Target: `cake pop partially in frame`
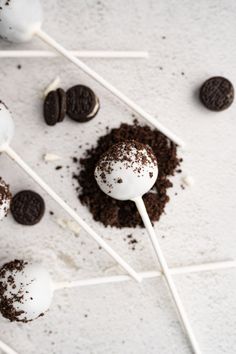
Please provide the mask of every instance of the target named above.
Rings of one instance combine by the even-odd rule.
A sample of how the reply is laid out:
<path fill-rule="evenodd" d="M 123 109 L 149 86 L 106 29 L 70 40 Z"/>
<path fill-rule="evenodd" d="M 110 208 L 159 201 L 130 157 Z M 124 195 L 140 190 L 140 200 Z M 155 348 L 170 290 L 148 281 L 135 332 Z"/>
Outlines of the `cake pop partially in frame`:
<path fill-rule="evenodd" d="M 24 322 L 28 322 L 34 320 L 43 315 L 50 307 L 53 296 L 53 283 L 47 270 L 43 268 L 40 264 L 35 264 L 20 260 L 15 260 L 2 266 L 0 270 L 0 311 L 3 316 L 11 321 Z"/>

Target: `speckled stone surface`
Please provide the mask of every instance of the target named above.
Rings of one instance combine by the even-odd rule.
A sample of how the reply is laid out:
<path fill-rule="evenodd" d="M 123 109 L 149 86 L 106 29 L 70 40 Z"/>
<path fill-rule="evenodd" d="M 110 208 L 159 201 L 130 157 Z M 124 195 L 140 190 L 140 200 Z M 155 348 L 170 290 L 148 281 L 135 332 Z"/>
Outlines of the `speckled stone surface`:
<path fill-rule="evenodd" d="M 214 0 L 186 1 L 162 0 L 132 1 L 84 0 L 78 1 L 44 0 L 45 19 L 44 29 L 70 49 L 150 50 L 150 60 L 85 60 L 94 68 L 158 118 L 186 141 L 186 150 L 181 153 L 184 159 L 183 174 L 173 179 L 175 187 L 169 192 L 171 200 L 162 219 L 154 226 L 170 267 L 233 259 L 236 259 L 236 189 L 235 185 L 236 169 L 235 154 L 236 102 L 225 112 L 215 113 L 208 111 L 199 103 L 197 92 L 203 81 L 213 75 L 227 76 L 236 86 L 236 35 L 235 18 L 236 4 L 233 0 L 225 1 Z M 82 156 L 84 150 L 96 142 L 96 138 L 105 133 L 105 126 L 116 127 L 122 122 L 132 122 L 132 113 L 92 80 L 63 58 L 48 59 L 1 59 L 0 74 L 0 98 L 6 102 L 13 113 L 16 125 L 16 133 L 12 145 L 39 174 L 63 197 L 137 270 L 141 271 L 159 268 L 144 229 L 125 230 L 107 229 L 93 221 L 91 216 L 76 198 L 71 176 L 75 169 L 70 156 Z M 145 281 L 141 286 L 131 282 L 57 291 L 50 312 L 31 324 L 13 324 L 0 319 L 0 338 L 23 354 L 187 354 L 191 352 L 162 278 Z M 50 271 L 55 280 L 80 279 L 123 272 L 81 229 L 79 236 L 61 228 L 55 223 L 55 218 L 67 219 L 67 215 L 47 196 L 6 156 L 1 155 L 1 175 L 11 186 L 14 193 L 24 188 L 34 189 L 46 198 L 47 212 L 41 223 L 29 229 L 16 224 L 10 216 L 0 224 L 0 262 L 18 257 L 40 260 Z M 221 271 L 174 276 L 203 354 L 234 354 L 236 350 L 235 328 L 236 324 L 236 270 Z M 101 110 L 95 119 L 83 126 L 69 120 L 52 128 L 46 126 L 42 117 L 42 91 L 59 74 L 65 89 L 77 83 L 89 85 L 101 99 Z M 32 49 L 47 48 L 37 39 L 21 47 L 0 42 L 0 49 Z M 41 155 L 51 152 L 63 156 L 63 161 L 45 163 Z M 132 231 L 139 243 L 134 252 L 123 238 Z M 193 176 L 196 185 L 181 190 L 181 178 L 185 175 Z M 63 164 L 62 170 L 54 170 L 58 164 Z M 49 216 L 50 209 L 56 214 Z"/>

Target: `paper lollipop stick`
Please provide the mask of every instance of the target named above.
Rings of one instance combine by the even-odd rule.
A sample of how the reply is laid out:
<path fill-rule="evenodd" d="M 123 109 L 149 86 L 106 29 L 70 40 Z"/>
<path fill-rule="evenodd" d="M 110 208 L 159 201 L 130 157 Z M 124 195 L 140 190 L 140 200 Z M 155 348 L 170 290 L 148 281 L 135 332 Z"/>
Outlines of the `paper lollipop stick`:
<path fill-rule="evenodd" d="M 68 52 L 75 57 L 83 58 L 116 59 L 146 59 L 149 57 L 149 53 L 145 51 L 114 51 L 108 50 L 110 51 L 95 50 L 91 51 L 85 50 L 74 50 Z M 39 50 L 0 50 L 0 58 L 52 58 L 56 57 L 61 54 L 53 51 Z"/>
<path fill-rule="evenodd" d="M 45 183 L 34 170 L 29 167 L 13 149 L 9 145 L 13 137 L 14 131 L 14 124 L 11 115 L 5 105 L 0 101 L 0 152 L 3 151 L 15 161 L 36 183 L 50 195 L 52 199 L 58 203 L 81 227 L 106 251 L 109 255 L 137 281 L 142 281 L 138 275 L 117 253 L 77 214 L 58 194 L 54 192 L 52 188 Z"/>
<path fill-rule="evenodd" d="M 57 282 L 55 286 L 56 290 L 68 288 L 83 287 L 108 284 L 124 282 L 132 280 L 132 278 L 128 275 L 115 275 L 111 276 L 101 277 L 71 281 Z M 194 265 L 190 266 L 186 266 L 175 268 L 169 268 L 171 275 L 182 275 L 187 274 L 198 273 L 236 268 L 236 261 L 223 261 L 221 262 L 216 262 Z M 162 272 L 154 270 L 152 271 L 146 271 L 138 273 L 142 278 L 144 280 L 153 279 L 162 276 Z"/>
<path fill-rule="evenodd" d="M 17 352 L 5 343 L 4 342 L 0 340 L 0 348 L 4 353 L 9 354 L 18 354 Z"/>
<path fill-rule="evenodd" d="M 192 329 L 190 324 L 185 310 L 179 295 L 176 287 L 172 278 L 170 269 L 169 269 L 163 253 L 159 244 L 158 240 L 151 222 L 146 210 L 142 197 L 138 197 L 133 199 L 136 204 L 146 229 L 149 235 L 154 248 L 155 252 L 160 264 L 163 274 L 165 277 L 168 286 L 171 293 L 180 317 L 182 321 L 183 326 L 188 336 L 193 349 L 196 354 L 201 352 L 199 346 Z"/>
<path fill-rule="evenodd" d="M 131 200 L 135 202 L 154 248 L 156 255 L 161 267 L 161 270 L 164 276 L 177 309 L 180 318 L 193 350 L 195 354 L 200 354 L 200 349 L 195 337 L 184 308 L 172 278 L 171 274 L 148 215 L 143 201 L 142 196 L 152 188 L 158 176 L 158 169 L 156 159 L 150 147 L 135 141 L 125 141 L 112 146 L 101 158 L 96 167 L 95 172 L 95 177 L 100 188 L 108 195 L 116 199 L 123 200 Z"/>
<path fill-rule="evenodd" d="M 1 8 L 0 17 L 0 34 L 2 38 L 14 42 L 22 42 L 30 40 L 34 35 L 38 37 L 61 54 L 79 68 L 99 83 L 130 108 L 149 122 L 170 139 L 178 145 L 183 146 L 183 141 L 163 125 L 155 118 L 144 110 L 137 104 L 130 99 L 123 93 L 116 88 L 83 62 L 74 56 L 67 50 L 45 32 L 41 28 L 43 19 L 41 5 L 39 0 L 22 0 L 12 1 L 6 4 L 5 0 L 0 1 Z"/>

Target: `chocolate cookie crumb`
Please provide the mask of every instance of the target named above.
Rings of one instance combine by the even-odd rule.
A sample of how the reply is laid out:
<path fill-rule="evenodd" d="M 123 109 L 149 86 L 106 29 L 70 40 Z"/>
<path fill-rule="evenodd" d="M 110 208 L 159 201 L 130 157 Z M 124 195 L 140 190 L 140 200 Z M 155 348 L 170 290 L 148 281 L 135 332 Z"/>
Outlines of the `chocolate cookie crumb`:
<path fill-rule="evenodd" d="M 119 228 L 126 227 L 132 227 L 143 226 L 140 216 L 134 203 L 130 201 L 122 201 L 116 200 L 104 194 L 100 189 L 96 182 L 94 175 L 94 171 L 97 163 L 105 152 L 113 145 L 119 142 L 127 140 L 134 140 L 151 147 L 157 159 L 159 172 L 158 178 L 153 190 L 148 193 L 144 196 L 144 201 L 150 217 L 153 222 L 158 220 L 164 211 L 166 203 L 170 200 L 167 194 L 167 189 L 173 186 L 168 177 L 174 175 L 178 166 L 180 165 L 180 160 L 177 156 L 177 146 L 157 130 L 153 129 L 146 125 L 140 126 L 136 120 L 134 123 L 129 125 L 124 123 L 118 128 L 113 129 L 105 135 L 99 138 L 96 146 L 86 151 L 84 158 L 80 159 L 79 163 L 81 168 L 79 174 L 72 177 L 77 180 L 79 185 L 77 189 L 80 201 L 88 207 L 95 220 L 101 222 L 106 226 L 111 226 Z"/>
<path fill-rule="evenodd" d="M 13 294 L 9 299 L 9 295 L 7 295 L 7 284 L 11 285 L 14 289 L 14 280 L 12 276 L 7 276 L 8 271 L 12 272 L 13 271 L 22 271 L 27 263 L 21 260 L 14 260 L 14 261 L 4 264 L 0 270 L 0 311 L 3 316 L 8 319 L 12 322 L 14 321 L 19 322 L 29 322 L 25 319 L 19 320 L 19 317 L 24 314 L 24 311 L 18 310 L 14 305 L 14 304 L 22 301 L 23 295 L 21 291 L 15 294 Z"/>

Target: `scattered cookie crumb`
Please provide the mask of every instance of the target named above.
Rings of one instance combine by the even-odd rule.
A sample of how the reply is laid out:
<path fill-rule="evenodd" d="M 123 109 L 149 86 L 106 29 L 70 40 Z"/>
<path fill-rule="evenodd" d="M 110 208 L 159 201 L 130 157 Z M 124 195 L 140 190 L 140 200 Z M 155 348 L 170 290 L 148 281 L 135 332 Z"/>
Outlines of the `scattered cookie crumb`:
<path fill-rule="evenodd" d="M 135 251 L 135 248 L 138 243 L 138 241 L 134 238 L 132 234 L 129 234 L 122 240 L 127 241 L 128 241 L 128 245 L 130 246 L 133 251 Z"/>
<path fill-rule="evenodd" d="M 59 165 L 55 167 L 55 170 L 61 170 L 63 168 L 61 167 L 63 166 Z"/>

